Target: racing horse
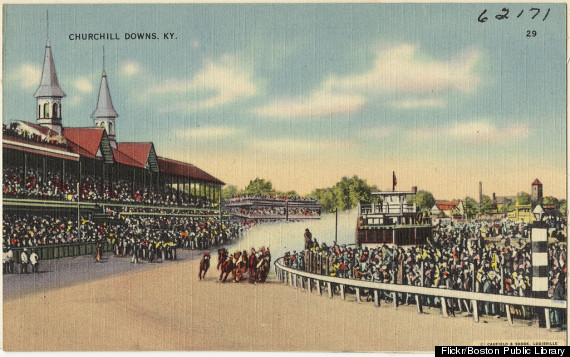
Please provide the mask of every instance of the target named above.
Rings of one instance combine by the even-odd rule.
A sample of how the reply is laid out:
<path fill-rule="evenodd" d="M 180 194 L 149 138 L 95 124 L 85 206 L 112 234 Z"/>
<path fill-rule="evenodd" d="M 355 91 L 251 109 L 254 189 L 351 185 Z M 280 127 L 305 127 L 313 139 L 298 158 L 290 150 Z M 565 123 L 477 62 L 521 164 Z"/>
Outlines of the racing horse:
<path fill-rule="evenodd" d="M 238 283 L 242 280 L 244 275 L 247 268 L 247 255 L 245 254 L 240 254 L 237 260 L 234 264 L 234 268 L 232 272 L 233 281 L 237 283 Z"/>
<path fill-rule="evenodd" d="M 201 280 L 205 278 L 206 273 L 210 266 L 210 257 L 209 253 L 205 253 L 203 257 L 200 262 L 199 267 L 200 268 L 199 273 L 199 280 Z"/>
<path fill-rule="evenodd" d="M 232 261 L 232 257 L 227 257 L 226 260 L 221 263 L 221 271 L 219 280 L 224 283 L 225 283 L 227 279 L 229 274 L 233 272 L 234 268 L 234 262 Z"/>
<path fill-rule="evenodd" d="M 218 259 L 217 270 L 219 270 L 221 265 L 225 261 L 228 256 L 228 250 L 222 247 L 218 249 Z"/>

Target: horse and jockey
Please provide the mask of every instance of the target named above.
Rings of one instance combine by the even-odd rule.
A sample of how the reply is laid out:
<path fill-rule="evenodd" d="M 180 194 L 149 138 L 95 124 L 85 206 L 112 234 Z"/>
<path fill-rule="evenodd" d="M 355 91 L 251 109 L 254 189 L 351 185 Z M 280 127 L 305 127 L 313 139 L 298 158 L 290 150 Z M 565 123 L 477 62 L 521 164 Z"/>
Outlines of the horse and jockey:
<path fill-rule="evenodd" d="M 218 260 L 217 269 L 220 273 L 219 280 L 224 283 L 230 278 L 233 282 L 238 283 L 246 279 L 251 283 L 261 283 L 265 282 L 270 269 L 271 256 L 269 248 L 262 247 L 258 252 L 252 248 L 249 256 L 247 251 L 236 251 L 233 255 L 225 248 L 218 249 Z M 200 263 L 200 269 L 199 278 L 202 279 L 209 267 L 209 253 L 206 253 Z"/>

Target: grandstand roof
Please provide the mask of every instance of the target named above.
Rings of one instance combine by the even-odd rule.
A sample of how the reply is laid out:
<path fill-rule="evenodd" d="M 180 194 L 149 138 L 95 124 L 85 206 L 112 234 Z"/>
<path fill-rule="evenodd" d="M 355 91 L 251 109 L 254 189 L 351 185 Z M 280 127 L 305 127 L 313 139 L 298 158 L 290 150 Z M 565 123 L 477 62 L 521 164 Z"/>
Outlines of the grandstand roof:
<path fill-rule="evenodd" d="M 225 185 L 225 183 L 202 170 L 191 164 L 183 162 L 162 157 L 158 157 L 158 160 L 160 168 L 160 172 L 165 174 L 170 175 L 189 178 L 196 179 L 210 183 L 221 185 Z"/>
<path fill-rule="evenodd" d="M 539 185 L 543 185 L 542 184 L 538 179 L 537 177 L 532 183 L 531 186 Z"/>
<path fill-rule="evenodd" d="M 113 155 L 116 162 L 127 165 L 142 168 L 144 168 L 146 164 L 142 164 L 138 162 L 134 159 L 126 154 L 116 149 L 112 149 Z"/>
<path fill-rule="evenodd" d="M 63 135 L 73 152 L 81 155 L 82 156 L 94 159 L 103 159 L 105 162 L 110 164 L 114 162 L 110 144 L 105 129 L 101 128 L 64 128 Z"/>
<path fill-rule="evenodd" d="M 116 144 L 118 145 L 117 149 L 130 157 L 140 164 L 146 165 L 149 154 L 152 146 L 151 142 L 122 142 Z"/>
<path fill-rule="evenodd" d="M 102 128 L 69 128 L 65 127 L 63 133 L 64 137 L 75 153 L 92 158 L 96 158 L 103 137 L 104 129 Z"/>
<path fill-rule="evenodd" d="M 43 135 L 47 137 L 55 136 L 60 135 L 56 132 L 46 127 L 40 125 L 25 121 L 20 122 L 36 130 Z"/>
<path fill-rule="evenodd" d="M 159 170 L 158 158 L 154 149 L 154 146 L 152 142 L 123 142 L 121 143 L 117 143 L 117 150 L 119 151 L 133 160 L 137 163 L 136 167 L 148 168 L 157 173 Z"/>

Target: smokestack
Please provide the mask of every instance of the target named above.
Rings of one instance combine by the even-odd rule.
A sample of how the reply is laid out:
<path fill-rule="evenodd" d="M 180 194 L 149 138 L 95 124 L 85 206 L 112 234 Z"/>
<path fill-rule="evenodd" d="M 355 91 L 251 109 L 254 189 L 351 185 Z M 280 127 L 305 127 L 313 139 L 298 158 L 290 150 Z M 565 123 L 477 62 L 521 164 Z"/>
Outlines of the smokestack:
<path fill-rule="evenodd" d="M 417 186 L 412 186 L 412 193 L 415 194 L 417 193 Z"/>
<path fill-rule="evenodd" d="M 492 196 L 493 203 L 494 202 L 496 202 L 496 195 L 493 191 Z"/>
<path fill-rule="evenodd" d="M 481 205 L 482 201 L 483 192 L 482 189 L 482 183 L 480 180 L 479 185 L 479 202 Z"/>

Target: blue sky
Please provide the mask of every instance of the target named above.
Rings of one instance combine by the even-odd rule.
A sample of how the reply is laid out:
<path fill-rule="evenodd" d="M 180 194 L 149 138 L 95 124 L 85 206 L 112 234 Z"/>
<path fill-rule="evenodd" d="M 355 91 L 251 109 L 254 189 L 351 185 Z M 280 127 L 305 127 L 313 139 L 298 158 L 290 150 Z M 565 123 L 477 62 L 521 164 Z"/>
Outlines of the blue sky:
<path fill-rule="evenodd" d="M 158 154 L 192 162 L 225 182 L 242 187 L 257 176 L 270 179 L 279 190 L 294 189 L 301 193 L 334 184 L 343 175 L 357 175 L 382 189 L 391 189 L 391 171 L 396 171 L 400 190 L 414 185 L 447 199 L 477 196 L 478 182 L 482 181 L 485 194 L 509 195 L 530 190 L 530 183 L 537 177 L 543 182 L 545 195 L 566 196 L 566 126 L 565 5 L 433 4 L 180 4 L 168 5 L 6 5 L 4 9 L 3 92 L 3 121 L 36 119 L 34 93 L 40 79 L 46 36 L 46 8 L 50 18 L 49 34 L 61 86 L 67 95 L 63 103 L 63 126 L 92 126 L 91 114 L 95 107 L 102 68 L 102 49 L 105 45 L 107 75 L 116 112 L 118 141 L 154 141 Z M 70 33 L 117 33 L 121 40 L 71 41 Z M 125 33 L 156 32 L 160 40 L 125 40 Z M 506 5 L 510 10 L 508 21 L 493 18 Z M 480 24 L 476 19 L 487 8 L 488 21 Z M 161 39 L 164 32 L 176 34 L 173 40 Z M 542 9 L 534 21 L 531 7 Z M 536 38 L 526 37 L 527 30 L 536 30 Z"/>

